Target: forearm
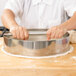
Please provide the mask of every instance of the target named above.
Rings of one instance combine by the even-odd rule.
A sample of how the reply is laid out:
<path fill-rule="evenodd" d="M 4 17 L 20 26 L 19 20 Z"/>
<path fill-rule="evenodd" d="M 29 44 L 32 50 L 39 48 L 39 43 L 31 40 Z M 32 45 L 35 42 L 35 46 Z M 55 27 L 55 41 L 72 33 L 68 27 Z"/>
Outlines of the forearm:
<path fill-rule="evenodd" d="M 76 29 L 76 11 L 73 16 L 68 20 L 62 24 L 61 23 L 61 27 L 67 29 L 68 31 L 71 30 Z"/>
<path fill-rule="evenodd" d="M 4 26 L 9 29 L 13 27 L 18 26 L 18 25 L 15 20 L 15 16 L 13 12 L 10 10 L 4 10 L 3 14 L 2 15 L 2 19 L 1 19 Z"/>

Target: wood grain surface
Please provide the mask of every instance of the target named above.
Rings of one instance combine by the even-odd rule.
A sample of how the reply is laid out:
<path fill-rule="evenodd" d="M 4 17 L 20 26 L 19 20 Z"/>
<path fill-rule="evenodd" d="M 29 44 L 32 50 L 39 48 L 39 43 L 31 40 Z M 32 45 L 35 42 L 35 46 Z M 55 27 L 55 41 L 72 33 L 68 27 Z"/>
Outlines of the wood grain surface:
<path fill-rule="evenodd" d="M 73 48 L 74 46 L 74 51 L 71 53 L 67 55 L 55 58 L 41 59 L 35 59 L 21 58 L 9 56 L 2 52 L 1 47 L 2 49 L 3 43 L 3 38 L 0 38 L 0 76 L 76 76 L 76 44 L 72 44 Z"/>

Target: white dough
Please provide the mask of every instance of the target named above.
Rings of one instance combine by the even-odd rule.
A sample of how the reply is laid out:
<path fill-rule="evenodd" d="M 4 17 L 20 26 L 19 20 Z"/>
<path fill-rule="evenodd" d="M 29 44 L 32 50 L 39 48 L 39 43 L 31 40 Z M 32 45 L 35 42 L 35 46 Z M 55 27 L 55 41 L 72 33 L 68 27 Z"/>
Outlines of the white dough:
<path fill-rule="evenodd" d="M 56 55 L 48 56 L 36 57 L 24 56 L 20 55 L 16 55 L 9 53 L 4 50 L 4 47 L 1 48 L 4 53 L 11 56 L 17 57 L 30 58 L 38 59 L 45 58 L 51 58 L 55 57 L 64 56 L 72 52 L 73 52 L 73 48 L 70 44 L 70 50 L 64 53 Z"/>

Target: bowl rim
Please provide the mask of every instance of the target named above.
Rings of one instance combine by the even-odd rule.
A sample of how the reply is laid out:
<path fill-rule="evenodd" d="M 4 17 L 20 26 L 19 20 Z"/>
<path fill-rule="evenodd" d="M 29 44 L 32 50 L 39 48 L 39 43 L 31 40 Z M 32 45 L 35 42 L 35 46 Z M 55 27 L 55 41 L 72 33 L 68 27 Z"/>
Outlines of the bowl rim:
<path fill-rule="evenodd" d="M 64 37 L 57 39 L 44 40 L 34 40 L 36 41 L 32 40 L 20 40 L 12 38 L 8 38 L 8 36 L 13 36 L 11 35 L 5 35 L 5 33 L 3 37 L 8 40 L 8 39 L 11 40 L 11 39 L 14 40 L 25 42 L 43 42 L 56 41 L 60 41 L 64 39 L 69 38 L 70 34 L 67 32 Z"/>

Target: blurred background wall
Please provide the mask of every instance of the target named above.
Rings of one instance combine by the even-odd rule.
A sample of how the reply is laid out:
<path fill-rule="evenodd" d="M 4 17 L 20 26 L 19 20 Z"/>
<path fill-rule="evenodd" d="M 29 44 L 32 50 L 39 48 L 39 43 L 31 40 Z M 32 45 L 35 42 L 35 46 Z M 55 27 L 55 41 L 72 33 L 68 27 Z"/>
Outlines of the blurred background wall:
<path fill-rule="evenodd" d="M 2 26 L 1 19 L 1 15 L 3 11 L 5 5 L 8 0 L 0 0 L 0 26 Z"/>

